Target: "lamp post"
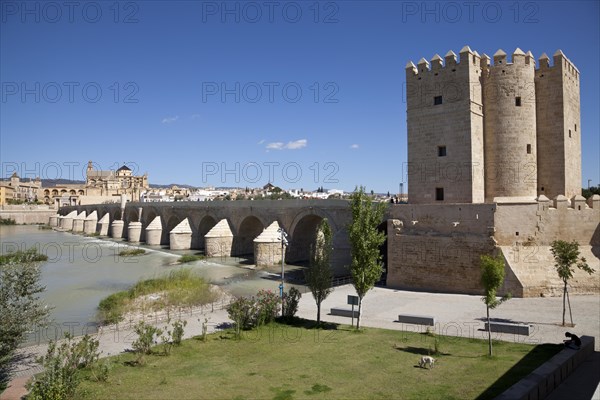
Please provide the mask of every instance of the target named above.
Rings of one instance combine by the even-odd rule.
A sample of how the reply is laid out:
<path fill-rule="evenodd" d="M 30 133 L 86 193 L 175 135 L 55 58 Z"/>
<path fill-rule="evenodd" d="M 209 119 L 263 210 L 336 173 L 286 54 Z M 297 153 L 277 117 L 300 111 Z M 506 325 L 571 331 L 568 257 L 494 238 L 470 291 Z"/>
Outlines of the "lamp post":
<path fill-rule="evenodd" d="M 281 242 L 281 282 L 279 287 L 280 289 L 280 295 L 282 302 L 282 312 L 283 310 L 283 306 L 284 274 L 284 259 L 285 253 L 284 248 L 289 245 L 288 244 L 288 239 L 287 241 L 288 236 L 284 230 L 282 229 L 284 228 L 278 228 L 279 238 L 278 238 Z"/>
<path fill-rule="evenodd" d="M 588 179 L 588 191 L 590 189 L 591 185 L 591 183 L 592 179 Z"/>

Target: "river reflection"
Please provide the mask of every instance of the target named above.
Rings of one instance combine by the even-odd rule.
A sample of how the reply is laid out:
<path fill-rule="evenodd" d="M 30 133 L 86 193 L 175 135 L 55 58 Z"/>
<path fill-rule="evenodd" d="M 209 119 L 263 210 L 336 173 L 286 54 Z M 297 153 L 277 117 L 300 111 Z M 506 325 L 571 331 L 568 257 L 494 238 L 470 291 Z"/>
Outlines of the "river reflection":
<path fill-rule="evenodd" d="M 35 247 L 49 258 L 42 266 L 42 285 L 46 286 L 46 290 L 41 296 L 46 303 L 53 306 L 52 317 L 55 326 L 82 326 L 89 325 L 94 331 L 96 310 L 100 300 L 111 294 L 128 288 L 137 281 L 166 274 L 182 266 L 175 263 L 182 254 L 190 254 L 196 251 L 173 251 L 140 246 L 146 250 L 146 254 L 133 257 L 119 257 L 119 252 L 129 247 L 126 243 L 50 230 L 43 230 L 36 226 L 0 226 L 0 253 Z M 261 288 L 279 291 L 279 269 L 275 267 L 272 271 L 251 269 L 247 259 L 240 258 L 220 258 L 192 262 L 184 266 L 193 269 L 210 282 L 220 286 L 234 295 L 241 296 L 255 294 Z M 286 273 L 299 272 L 297 266 L 286 266 Z"/>

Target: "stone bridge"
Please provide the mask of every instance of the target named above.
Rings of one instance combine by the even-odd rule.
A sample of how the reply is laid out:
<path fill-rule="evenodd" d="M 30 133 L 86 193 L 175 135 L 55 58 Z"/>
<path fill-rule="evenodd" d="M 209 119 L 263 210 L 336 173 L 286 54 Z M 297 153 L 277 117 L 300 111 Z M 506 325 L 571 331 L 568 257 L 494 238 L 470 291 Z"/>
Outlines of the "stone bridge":
<path fill-rule="evenodd" d="M 326 217 L 332 229 L 334 250 L 331 260 L 335 266 L 350 265 L 350 249 L 347 230 L 351 217 L 349 202 L 345 200 L 286 200 L 282 201 L 233 201 L 156 203 L 128 202 L 125 206 L 123 216 L 120 203 L 62 207 L 56 217 L 51 218 L 50 224 L 63 229 L 124 239 L 134 243 L 144 242 L 150 245 L 168 246 L 172 249 L 193 249 L 204 250 L 208 256 L 251 256 L 258 265 L 278 264 L 281 260 L 281 243 L 276 229 L 282 228 L 287 232 L 289 244 L 285 254 L 285 262 L 303 262 L 309 260 L 310 248 L 315 239 L 317 225 Z"/>

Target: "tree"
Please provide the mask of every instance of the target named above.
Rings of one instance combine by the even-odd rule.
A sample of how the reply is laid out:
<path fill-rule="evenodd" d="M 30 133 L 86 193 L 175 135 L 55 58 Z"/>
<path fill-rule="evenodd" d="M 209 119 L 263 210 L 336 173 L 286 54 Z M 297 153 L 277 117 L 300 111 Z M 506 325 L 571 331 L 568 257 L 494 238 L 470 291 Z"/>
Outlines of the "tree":
<path fill-rule="evenodd" d="M 305 276 L 306 284 L 310 289 L 317 306 L 317 326 L 320 326 L 320 320 L 321 304 L 329 295 L 332 291 L 331 282 L 333 276 L 330 264 L 330 257 L 332 249 L 332 233 L 327 219 L 323 219 L 317 229 L 317 237 L 315 243 L 311 248 L 310 266 L 305 272 Z"/>
<path fill-rule="evenodd" d="M 588 188 L 582 188 L 582 196 L 586 198 L 587 199 L 596 194 L 600 195 L 600 186 L 592 186 Z"/>
<path fill-rule="evenodd" d="M 568 295 L 568 282 L 573 276 L 574 270 L 574 266 L 590 274 L 596 271 L 589 267 L 584 257 L 580 257 L 579 245 L 576 241 L 568 242 L 561 240 L 554 240 L 551 245 L 551 250 L 556 262 L 555 267 L 560 278 L 564 282 L 563 291 L 563 301 L 562 324 L 564 327 L 565 321 L 566 306 L 565 301 L 568 301 L 571 321 L 571 325 L 573 325 L 573 321 L 569 296 Z"/>
<path fill-rule="evenodd" d="M 505 276 L 505 267 L 504 260 L 502 256 L 493 257 L 488 255 L 483 255 L 480 257 L 481 277 L 481 282 L 484 288 L 484 296 L 482 300 L 486 305 L 488 332 L 489 356 L 492 356 L 492 345 L 490 319 L 490 309 L 494 309 L 505 301 L 509 299 L 511 295 L 507 294 L 498 300 L 497 296 L 497 292 L 503 283 Z"/>
<path fill-rule="evenodd" d="M 379 203 L 373 204 L 372 200 L 365 194 L 365 189 L 362 185 L 351 196 L 352 221 L 349 226 L 349 235 L 351 247 L 351 275 L 355 289 L 359 298 L 359 315 L 357 319 L 357 329 L 359 329 L 362 300 L 368 291 L 373 288 L 375 284 L 380 278 L 383 271 L 382 258 L 379 248 L 385 241 L 385 233 L 378 231 L 378 227 L 382 220 L 387 203 Z"/>
<path fill-rule="evenodd" d="M 38 294 L 44 291 L 46 287 L 39 285 L 41 273 L 40 267 L 42 262 L 47 260 L 47 256 L 38 253 L 37 249 L 33 248 L 25 251 L 19 251 L 0 256 L 0 316 L 0 375 L 7 376 L 8 365 L 16 349 L 24 340 L 26 332 L 35 326 L 42 326 L 46 323 L 50 310 L 39 298 Z"/>

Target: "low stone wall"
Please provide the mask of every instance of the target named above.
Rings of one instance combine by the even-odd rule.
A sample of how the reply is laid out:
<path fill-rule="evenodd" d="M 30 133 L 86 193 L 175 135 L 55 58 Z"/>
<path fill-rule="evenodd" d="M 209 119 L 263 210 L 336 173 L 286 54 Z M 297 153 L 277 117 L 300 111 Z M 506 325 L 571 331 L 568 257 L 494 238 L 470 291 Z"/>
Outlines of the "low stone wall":
<path fill-rule="evenodd" d="M 495 399 L 498 400 L 540 400 L 545 398 L 564 381 L 570 376 L 573 371 L 589 357 L 591 356 L 594 351 L 595 337 L 583 336 L 581 349 L 577 350 L 566 348 L 535 370 L 525 378 L 518 382 Z"/>
<path fill-rule="evenodd" d="M 0 210 L 0 218 L 5 219 L 13 219 L 18 224 L 48 224 L 50 216 L 55 215 L 57 211 L 47 209 L 45 210 Z"/>

